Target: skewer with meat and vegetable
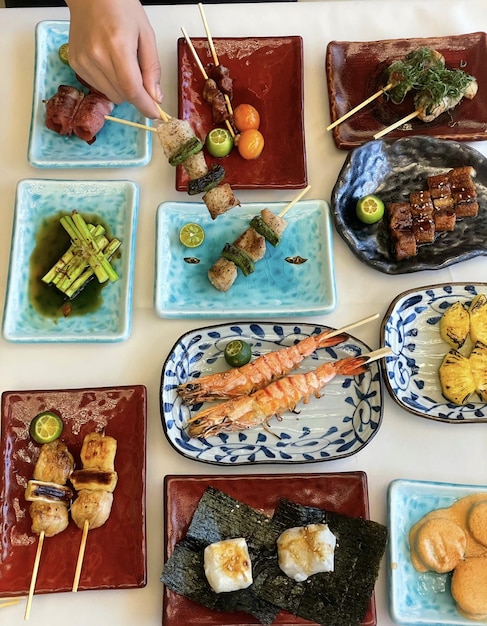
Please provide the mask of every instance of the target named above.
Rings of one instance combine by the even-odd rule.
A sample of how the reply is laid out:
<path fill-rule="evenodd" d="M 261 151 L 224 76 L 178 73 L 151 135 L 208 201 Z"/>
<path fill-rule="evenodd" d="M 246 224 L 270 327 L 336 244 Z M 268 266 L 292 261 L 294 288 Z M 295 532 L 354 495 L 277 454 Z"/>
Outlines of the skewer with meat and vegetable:
<path fill-rule="evenodd" d="M 109 518 L 113 502 L 113 493 L 117 484 L 118 478 L 114 463 L 117 449 L 117 441 L 112 437 L 94 432 L 85 436 L 80 455 L 83 468 L 74 471 L 71 477 L 71 483 L 78 494 L 71 507 L 71 516 L 76 525 L 83 531 L 72 590 L 76 593 L 79 584 L 88 531 L 102 526 Z"/>
<path fill-rule="evenodd" d="M 431 68 L 440 68 L 445 66 L 445 59 L 441 53 L 429 47 L 422 47 L 408 53 L 403 59 L 392 62 L 385 71 L 385 85 L 375 93 L 329 125 L 326 130 L 331 130 L 344 121 L 384 94 L 396 104 L 400 104 L 411 90 L 417 89 L 422 83 L 422 79 L 426 72 Z"/>
<path fill-rule="evenodd" d="M 224 292 L 228 291 L 238 277 L 238 268 L 245 277 L 254 272 L 255 268 L 255 263 L 264 258 L 267 249 L 266 242 L 275 247 L 279 244 L 282 235 L 287 227 L 287 222 L 283 217 L 309 190 L 311 186 L 307 186 L 303 191 L 278 214 L 275 214 L 267 208 L 263 209 L 260 214 L 252 219 L 248 228 L 232 243 L 226 243 L 219 258 L 208 271 L 208 278 L 211 284 L 217 289 Z"/>
<path fill-rule="evenodd" d="M 476 78 L 458 69 L 451 70 L 445 67 L 432 67 L 427 70 L 422 77 L 414 99 L 415 110 L 408 115 L 375 134 L 373 139 L 378 139 L 411 120 L 417 118 L 426 123 L 433 121 L 442 114 L 453 109 L 465 98 L 471 100 L 478 94 L 478 84 Z"/>
<path fill-rule="evenodd" d="M 64 531 L 69 523 L 69 506 L 74 492 L 66 485 L 74 470 L 74 458 L 60 438 L 42 445 L 39 456 L 34 468 L 32 479 L 28 481 L 25 493 L 25 499 L 30 502 L 29 511 L 32 521 L 31 530 L 39 536 L 24 619 L 29 619 L 43 544 L 45 537 L 52 537 Z"/>

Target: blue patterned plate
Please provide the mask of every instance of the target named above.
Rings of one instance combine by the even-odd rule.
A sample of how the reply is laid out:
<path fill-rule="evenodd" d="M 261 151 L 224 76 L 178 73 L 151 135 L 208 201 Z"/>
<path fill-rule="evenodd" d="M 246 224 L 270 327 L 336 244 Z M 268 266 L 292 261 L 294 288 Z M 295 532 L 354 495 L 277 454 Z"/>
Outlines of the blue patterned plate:
<path fill-rule="evenodd" d="M 379 365 L 374 361 L 367 372 L 353 378 L 336 377 L 326 386 L 320 399 L 312 398 L 308 404 L 299 404 L 297 413 L 285 412 L 280 422 L 274 417 L 270 422 L 270 431 L 258 426 L 250 430 L 213 436 L 206 440 L 187 438 L 186 425 L 191 414 L 201 408 L 202 404 L 191 407 L 183 406 L 176 392 L 177 385 L 207 374 L 228 369 L 223 356 L 225 345 L 234 338 L 242 338 L 251 344 L 253 357 L 291 345 L 313 334 L 317 334 L 329 327 L 308 324 L 244 323 L 237 322 L 193 330 L 180 337 L 167 358 L 162 371 L 160 397 L 163 429 L 169 442 L 181 455 L 198 461 L 216 464 L 233 465 L 264 463 L 304 463 L 328 461 L 350 456 L 360 451 L 376 435 L 382 420 L 382 389 Z M 300 372 L 308 371 L 325 362 L 370 352 L 370 347 L 350 335 L 346 342 L 332 348 L 321 349 L 303 361 L 299 368 Z"/>
<path fill-rule="evenodd" d="M 388 493 L 389 561 L 387 569 L 389 573 L 389 604 L 391 616 L 396 623 L 414 625 L 436 626 L 445 625 L 471 626 L 474 622 L 459 614 L 449 590 L 449 575 L 430 572 L 420 573 L 415 570 L 411 562 L 408 538 L 410 528 L 425 515 L 435 509 L 448 507 L 460 498 L 477 493 L 487 493 L 487 487 L 482 486 L 408 480 L 395 480 L 390 483 Z"/>
<path fill-rule="evenodd" d="M 285 207 L 286 203 L 248 203 L 233 209 L 213 221 L 204 203 L 186 202 L 165 202 L 158 207 L 157 218 L 156 271 L 154 305 L 157 316 L 168 318 L 247 318 L 281 316 L 315 315 L 331 313 L 336 306 L 331 219 L 327 204 L 320 200 L 300 201 L 286 216 L 288 226 L 278 247 L 267 246 L 266 256 L 256 264 L 255 272 L 245 278 L 240 274 L 228 292 L 217 291 L 208 280 L 207 274 L 226 242 L 231 242 L 248 227 L 250 219 L 266 207 L 277 213 Z M 185 248 L 179 241 L 179 229 L 187 222 L 196 222 L 205 229 L 205 240 L 198 248 Z M 285 261 L 296 256 L 307 260 L 303 263 L 295 264 Z"/>
<path fill-rule="evenodd" d="M 6 339 L 13 342 L 118 342 L 128 338 L 131 329 L 133 279 L 139 188 L 131 181 L 64 181 L 27 179 L 19 182 L 17 189 L 6 300 L 3 322 L 3 334 Z M 111 235 L 121 239 L 120 258 L 115 261 L 114 265 L 120 277 L 118 281 L 106 285 L 101 291 L 102 302 L 99 308 L 83 315 L 60 317 L 55 319 L 41 315 L 30 302 L 29 285 L 31 279 L 30 260 L 36 245 L 37 231 L 45 219 L 72 208 L 87 214 L 95 214 L 107 224 Z"/>
<path fill-rule="evenodd" d="M 58 54 L 59 47 L 68 41 L 69 21 L 41 21 L 36 28 L 36 49 L 33 106 L 28 153 L 28 159 L 32 166 L 41 168 L 126 167 L 146 165 L 151 160 L 152 144 L 152 133 L 129 126 L 107 121 L 98 134 L 95 142 L 90 145 L 75 136 L 70 137 L 62 136 L 48 129 L 45 124 L 45 105 L 43 101 L 54 95 L 61 83 L 82 88 L 72 69 L 61 61 Z M 136 108 L 126 102 L 114 107 L 112 115 L 116 117 L 150 126 L 150 121 L 139 113 Z"/>
<path fill-rule="evenodd" d="M 472 401 L 462 406 L 455 405 L 447 401 L 442 394 L 438 372 L 441 362 L 450 349 L 442 339 L 439 332 L 439 322 L 445 310 L 457 300 L 469 303 L 477 293 L 487 293 L 487 283 L 473 284 L 453 283 L 427 286 L 419 290 L 409 290 L 399 295 L 391 304 L 383 320 L 381 328 L 381 345 L 392 348 L 393 355 L 385 358 L 385 382 L 391 396 L 401 407 L 417 415 L 439 421 L 456 423 L 482 422 L 487 421 L 487 404 L 476 401 Z"/>

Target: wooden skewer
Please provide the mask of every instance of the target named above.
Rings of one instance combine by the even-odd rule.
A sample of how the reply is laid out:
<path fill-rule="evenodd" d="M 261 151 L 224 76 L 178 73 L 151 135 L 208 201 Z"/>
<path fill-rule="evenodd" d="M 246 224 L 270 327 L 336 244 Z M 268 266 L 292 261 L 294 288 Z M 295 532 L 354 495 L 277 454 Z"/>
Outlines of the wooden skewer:
<path fill-rule="evenodd" d="M 87 539 L 89 528 L 89 523 L 88 519 L 85 519 L 83 529 L 81 541 L 78 556 L 74 579 L 72 589 L 73 592 L 77 592 L 83 563 Z"/>
<path fill-rule="evenodd" d="M 395 85 L 392 83 L 388 83 L 385 87 L 381 89 L 352 109 L 329 125 L 326 129 L 328 131 L 334 128 L 341 123 L 350 117 L 376 99 L 381 95 L 393 87 Z"/>
<path fill-rule="evenodd" d="M 3 608 L 13 605 L 18 604 L 20 600 L 18 599 L 20 598 L 14 598 L 1 602 L 0 605 L 0 609 Z"/>
<path fill-rule="evenodd" d="M 383 347 L 369 353 L 361 355 L 367 359 L 367 363 L 380 359 L 393 354 L 392 349 L 388 347 Z"/>
<path fill-rule="evenodd" d="M 145 125 L 139 123 L 126 120 L 108 115 L 104 115 L 106 120 L 130 126 L 153 132 L 157 132 L 156 128 Z"/>
<path fill-rule="evenodd" d="M 157 108 L 159 112 L 161 119 L 165 122 L 170 121 L 168 120 L 172 117 L 169 115 L 163 110 L 158 102 L 154 101 Z"/>
<path fill-rule="evenodd" d="M 202 74 L 205 81 L 208 80 L 208 75 L 196 51 L 192 42 L 184 28 L 185 27 L 181 27 L 181 30 L 197 64 Z M 232 137 L 235 138 L 235 133 L 233 128 L 228 119 L 224 121 Z M 233 115 L 233 111 L 229 111 L 232 113 Z M 225 97 L 228 98 L 228 96 Z"/>
<path fill-rule="evenodd" d="M 198 7 L 201 15 L 204 26 L 211 52 L 215 66 L 220 65 L 218 57 L 209 28 L 204 11 L 202 3 L 198 3 Z M 223 94 L 230 114 L 233 115 L 233 110 L 228 94 Z"/>
<path fill-rule="evenodd" d="M 359 326 L 363 325 L 378 318 L 379 314 L 377 313 L 352 323 L 341 328 L 333 331 L 328 334 L 327 333 L 327 337 L 332 337 L 341 334 Z"/>
<path fill-rule="evenodd" d="M 309 185 L 304 189 L 278 214 L 278 217 L 283 217 L 311 188 L 311 185 Z"/>
<path fill-rule="evenodd" d="M 419 116 L 420 112 L 415 110 L 414 112 L 406 116 L 382 130 L 374 135 L 374 139 L 377 139 L 387 134 L 391 131 L 399 127 L 409 121 Z"/>
<path fill-rule="evenodd" d="M 32 573 L 31 580 L 27 602 L 24 615 L 24 620 L 28 620 L 30 616 L 31 605 L 34 593 L 35 587 L 39 566 L 45 534 L 42 530 L 39 536 L 36 554 Z"/>

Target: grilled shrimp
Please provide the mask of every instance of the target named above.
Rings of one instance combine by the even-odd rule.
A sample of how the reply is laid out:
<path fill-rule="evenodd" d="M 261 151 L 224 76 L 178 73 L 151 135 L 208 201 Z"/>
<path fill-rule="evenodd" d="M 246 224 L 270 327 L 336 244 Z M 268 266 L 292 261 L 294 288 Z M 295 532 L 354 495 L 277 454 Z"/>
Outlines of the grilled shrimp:
<path fill-rule="evenodd" d="M 264 424 L 268 426 L 268 422 L 274 415 L 279 419 L 284 411 L 293 410 L 300 401 L 308 402 L 312 395 L 319 398 L 321 389 L 337 375 L 354 376 L 365 371 L 370 358 L 366 355 L 355 357 L 349 357 L 336 361 L 327 362 L 308 372 L 284 377 L 249 395 L 244 395 L 210 407 L 198 412 L 188 420 L 188 434 L 190 438 L 197 437 L 206 438 L 223 432 L 242 431 Z"/>
<path fill-rule="evenodd" d="M 328 337 L 332 331 L 327 330 L 317 335 L 312 335 L 293 345 L 261 355 L 249 363 L 240 367 L 209 375 L 191 381 L 178 386 L 177 392 L 186 406 L 207 401 L 236 398 L 244 394 L 250 394 L 287 374 L 317 349 L 334 346 L 346 340 L 349 335 L 343 334 Z"/>

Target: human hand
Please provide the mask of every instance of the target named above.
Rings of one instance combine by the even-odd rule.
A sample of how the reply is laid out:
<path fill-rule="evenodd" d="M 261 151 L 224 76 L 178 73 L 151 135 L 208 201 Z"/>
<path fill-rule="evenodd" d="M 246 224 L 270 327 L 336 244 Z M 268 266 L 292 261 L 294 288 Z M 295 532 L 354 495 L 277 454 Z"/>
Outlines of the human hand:
<path fill-rule="evenodd" d="M 160 117 L 154 101 L 160 102 L 163 96 L 160 87 L 161 71 L 154 32 L 143 7 L 138 0 L 66 0 L 70 13 L 69 52 L 69 62 L 74 71 L 91 86 L 102 93 L 116 104 L 127 101 L 134 105 L 146 116 L 154 119 Z"/>

